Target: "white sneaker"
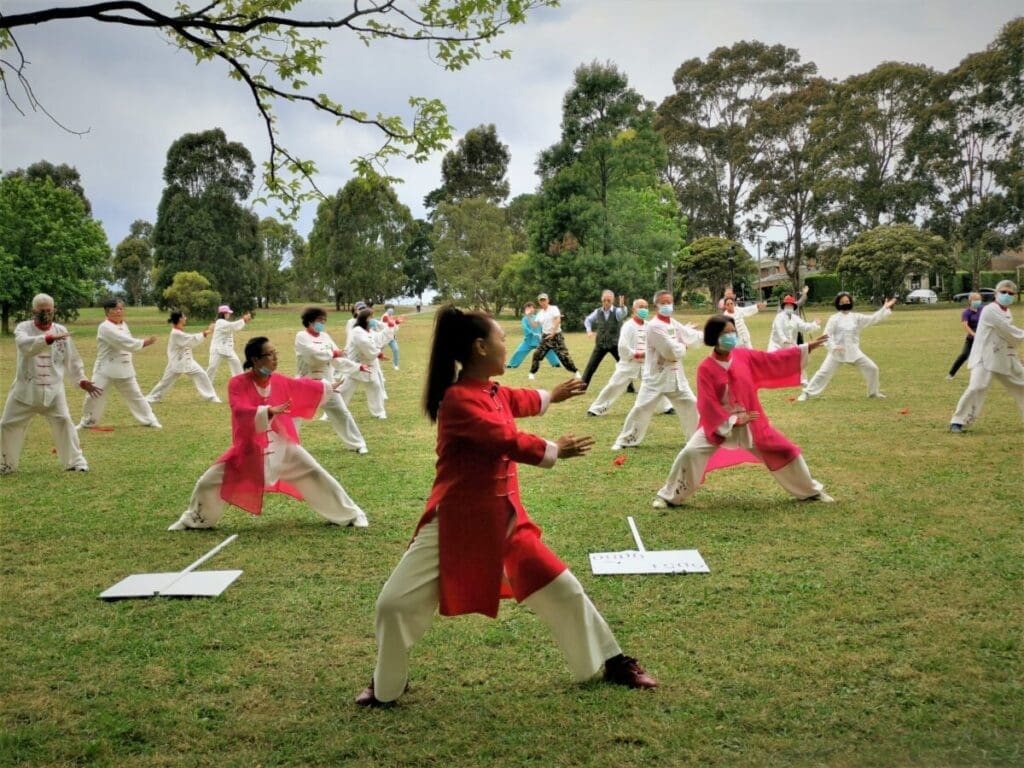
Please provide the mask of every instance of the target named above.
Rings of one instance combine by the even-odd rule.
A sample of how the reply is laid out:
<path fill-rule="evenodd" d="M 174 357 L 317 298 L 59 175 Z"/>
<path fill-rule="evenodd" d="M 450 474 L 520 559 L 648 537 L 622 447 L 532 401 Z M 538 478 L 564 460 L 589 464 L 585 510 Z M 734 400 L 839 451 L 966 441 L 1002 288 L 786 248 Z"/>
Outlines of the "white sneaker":
<path fill-rule="evenodd" d="M 878 393 L 871 395 L 869 395 L 869 398 L 882 399 L 886 399 L 886 395 L 882 392 L 878 392 Z"/>
<path fill-rule="evenodd" d="M 796 402 L 805 402 L 809 399 L 807 393 L 803 392 L 797 397 Z"/>
<path fill-rule="evenodd" d="M 817 501 L 825 503 L 834 503 L 835 499 L 825 492 L 823 491 L 815 497 L 810 498 L 813 501 Z"/>
<path fill-rule="evenodd" d="M 617 442 L 611 446 L 611 450 L 615 451 L 622 450 L 623 446 Z"/>
<path fill-rule="evenodd" d="M 189 529 L 185 522 L 185 518 L 188 513 L 184 513 L 177 521 L 167 528 L 168 531 L 176 531 L 187 530 Z"/>
<path fill-rule="evenodd" d="M 369 526 L 369 522 L 364 512 L 359 512 L 357 516 L 349 525 L 356 528 L 365 528 Z"/>
<path fill-rule="evenodd" d="M 574 378 L 577 380 L 582 380 L 582 375 L 578 369 L 574 374 Z"/>
<path fill-rule="evenodd" d="M 655 497 L 651 503 L 651 507 L 655 509 L 665 509 L 668 507 L 668 503 L 663 498 L 659 497 Z"/>
<path fill-rule="evenodd" d="M 365 455 L 369 453 L 368 449 L 366 446 L 362 446 L 357 449 L 356 450 L 357 454 L 361 455 Z"/>
<path fill-rule="evenodd" d="M 318 420 L 321 421 L 327 421 L 329 420 L 328 416 L 325 411 Z"/>
<path fill-rule="evenodd" d="M 145 426 L 156 429 L 161 429 L 163 428 L 161 423 L 157 421 L 153 421 L 145 425 Z"/>
<path fill-rule="evenodd" d="M 398 371 L 400 370 L 398 366 L 393 366 L 393 370 Z"/>
<path fill-rule="evenodd" d="M 530 373 L 528 376 L 528 379 L 531 380 L 535 380 L 536 378 L 535 374 L 534 373 Z"/>
<path fill-rule="evenodd" d="M 954 379 L 954 376 L 951 374 L 947 374 L 945 378 L 946 381 L 949 381 Z"/>

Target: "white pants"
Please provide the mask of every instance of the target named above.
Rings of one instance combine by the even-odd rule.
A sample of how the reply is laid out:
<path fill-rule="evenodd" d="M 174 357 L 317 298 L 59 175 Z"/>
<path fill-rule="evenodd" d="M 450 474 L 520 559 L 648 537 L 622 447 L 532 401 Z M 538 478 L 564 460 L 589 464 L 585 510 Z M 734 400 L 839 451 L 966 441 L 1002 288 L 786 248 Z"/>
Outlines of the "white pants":
<path fill-rule="evenodd" d="M 265 482 L 268 487 L 280 479 L 294 486 L 315 511 L 330 522 L 337 525 L 365 524 L 365 514 L 348 495 L 342 486 L 300 445 L 281 440 L 274 443 L 265 460 Z M 222 518 L 227 502 L 220 496 L 226 464 L 218 462 L 209 468 L 197 481 L 187 509 L 171 529 L 212 527 Z"/>
<path fill-rule="evenodd" d="M 333 392 L 323 405 L 324 414 L 345 446 L 351 450 L 366 449 L 366 443 L 352 415 L 341 396 L 337 392 Z"/>
<path fill-rule="evenodd" d="M 77 433 L 69 413 L 64 392 L 57 393 L 50 405 L 28 405 L 16 399 L 12 390 L 8 396 L 0 423 L 0 475 L 17 470 L 28 424 L 34 415 L 44 416 L 50 424 L 51 433 L 56 447 L 58 459 L 65 469 L 89 469 L 81 449 Z"/>
<path fill-rule="evenodd" d="M 209 357 L 209 364 L 206 373 L 211 383 L 213 382 L 218 368 L 222 361 L 226 361 L 232 376 L 242 373 L 243 367 L 241 362 L 236 353 L 224 354 L 211 350 Z"/>
<path fill-rule="evenodd" d="M 394 701 L 404 692 L 408 677 L 408 653 L 430 626 L 439 601 L 439 559 L 438 526 L 436 519 L 422 527 L 385 584 L 376 603 L 376 633 L 378 657 L 374 675 L 374 696 L 381 701 Z M 579 681 L 587 680 L 599 671 L 606 660 L 622 652 L 607 624 L 587 596 L 577 578 L 566 570 L 551 582 L 528 597 L 523 604 L 532 609 L 551 630 L 567 661 L 573 677 Z"/>
<path fill-rule="evenodd" d="M 79 426 L 85 428 L 96 426 L 100 421 L 105 410 L 106 400 L 111 387 L 115 387 L 120 393 L 133 417 L 145 426 L 159 426 L 159 422 L 152 410 L 150 404 L 143 395 L 135 378 L 125 378 L 109 379 L 101 374 L 95 374 L 92 380 L 94 384 L 104 390 L 98 397 L 86 396 L 82 416 Z"/>
<path fill-rule="evenodd" d="M 970 369 L 970 378 L 967 388 L 961 397 L 952 418 L 950 423 L 965 426 L 971 425 L 979 416 L 989 388 L 994 380 L 1000 381 L 1006 388 L 1017 403 L 1022 419 L 1024 419 L 1024 375 L 1004 374 L 987 370 L 980 366 Z"/>
<path fill-rule="evenodd" d="M 808 397 L 820 395 L 825 390 L 831 379 L 840 366 L 846 364 L 855 365 L 861 373 L 867 385 L 867 393 L 869 397 L 876 397 L 879 393 L 879 370 L 876 364 L 863 353 L 858 359 L 849 363 L 841 362 L 829 353 L 818 370 L 806 386 L 803 391 Z"/>
<path fill-rule="evenodd" d="M 353 376 L 347 376 L 338 391 L 346 407 L 350 402 L 357 385 L 365 388 L 366 392 L 368 409 L 373 417 L 386 420 L 386 413 L 384 403 L 386 396 L 383 385 L 372 370 L 369 381 L 363 381 Z"/>
<path fill-rule="evenodd" d="M 697 430 L 676 457 L 665 484 L 657 493 L 660 498 L 672 504 L 682 504 L 699 489 L 707 465 L 711 457 L 720 447 L 711 442 L 702 430 Z M 800 499 L 814 498 L 823 492 L 823 486 L 811 476 L 803 456 L 799 455 L 790 463 L 771 473 L 778 483 L 790 494 Z M 721 447 L 735 448 L 744 447 L 760 459 L 760 454 L 750 443 L 746 428 L 734 426 L 733 433 Z"/>
<path fill-rule="evenodd" d="M 698 417 L 696 406 L 696 398 L 687 384 L 685 389 L 669 392 L 660 392 L 642 384 L 633 407 L 628 414 L 615 444 L 624 447 L 634 447 L 639 445 L 644 439 L 652 417 L 666 399 L 676 411 L 684 437 L 688 439 L 697 427 Z"/>
<path fill-rule="evenodd" d="M 633 372 L 625 371 L 616 368 L 608 382 L 588 409 L 589 413 L 598 416 L 603 416 L 613 404 L 627 389 L 630 382 L 637 378 L 639 374 Z M 673 407 L 671 402 L 667 398 L 663 397 L 657 409 L 663 412 Z"/>
<path fill-rule="evenodd" d="M 167 369 L 160 380 L 146 397 L 147 401 L 151 403 L 159 402 L 171 389 L 179 376 L 185 375 L 191 378 L 194 385 L 203 399 L 211 402 L 220 403 L 221 401 L 217 395 L 206 372 L 202 369 L 197 367 L 194 371 L 187 373 L 175 372 Z"/>

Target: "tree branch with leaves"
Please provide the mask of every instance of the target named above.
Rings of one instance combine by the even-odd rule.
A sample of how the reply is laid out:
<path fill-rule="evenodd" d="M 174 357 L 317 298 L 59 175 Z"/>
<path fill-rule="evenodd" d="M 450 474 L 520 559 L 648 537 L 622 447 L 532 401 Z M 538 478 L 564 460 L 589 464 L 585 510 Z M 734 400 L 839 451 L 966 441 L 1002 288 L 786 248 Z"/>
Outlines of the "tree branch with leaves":
<path fill-rule="evenodd" d="M 352 0 L 349 13 L 330 18 L 303 18 L 301 0 L 212 0 L 195 9 L 180 1 L 170 13 L 159 11 L 153 4 L 131 0 L 111 0 L 107 2 L 41 9 L 0 15 L 0 84 L 7 100 L 23 115 L 22 101 L 33 111 L 41 111 L 62 128 L 69 130 L 35 97 L 28 74 L 28 61 L 15 36 L 17 30 L 36 25 L 89 20 L 102 23 L 158 30 L 199 62 L 218 60 L 227 66 L 229 77 L 244 84 L 255 104 L 267 133 L 269 156 L 263 167 L 262 201 L 275 197 L 285 215 L 294 215 L 304 201 L 322 196 L 316 186 L 316 162 L 297 156 L 281 142 L 274 107 L 282 101 L 302 104 L 335 120 L 369 126 L 383 135 L 379 148 L 352 161 L 362 175 L 372 170 L 383 175 L 388 159 L 399 157 L 421 162 L 445 146 L 453 131 L 441 101 L 413 95 L 408 101 L 413 115 L 407 120 L 398 115 L 371 114 L 323 93 L 312 93 L 310 80 L 323 73 L 327 44 L 346 32 L 364 46 L 385 38 L 427 44 L 432 60 L 447 70 L 459 70 L 485 57 L 509 58 L 510 50 L 491 47 L 508 28 L 525 22 L 529 13 L 539 8 L 557 6 L 557 0 Z"/>

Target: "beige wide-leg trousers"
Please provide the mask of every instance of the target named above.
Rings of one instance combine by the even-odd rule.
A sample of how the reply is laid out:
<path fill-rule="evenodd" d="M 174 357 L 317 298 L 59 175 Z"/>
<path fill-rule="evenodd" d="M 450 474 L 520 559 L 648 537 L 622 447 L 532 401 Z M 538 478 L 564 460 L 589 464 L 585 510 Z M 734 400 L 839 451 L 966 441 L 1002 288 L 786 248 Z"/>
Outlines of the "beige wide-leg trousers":
<path fill-rule="evenodd" d="M 376 633 L 378 657 L 374 675 L 374 695 L 380 702 L 395 701 L 404 692 L 408 678 L 408 653 L 430 626 L 439 602 L 439 557 L 438 524 L 436 519 L 422 527 L 383 587 L 376 604 Z M 622 652 L 607 624 L 585 593 L 581 584 L 571 572 L 567 570 L 523 601 L 551 630 L 566 659 L 573 677 L 579 681 L 587 680 L 598 672 L 606 660 Z"/>

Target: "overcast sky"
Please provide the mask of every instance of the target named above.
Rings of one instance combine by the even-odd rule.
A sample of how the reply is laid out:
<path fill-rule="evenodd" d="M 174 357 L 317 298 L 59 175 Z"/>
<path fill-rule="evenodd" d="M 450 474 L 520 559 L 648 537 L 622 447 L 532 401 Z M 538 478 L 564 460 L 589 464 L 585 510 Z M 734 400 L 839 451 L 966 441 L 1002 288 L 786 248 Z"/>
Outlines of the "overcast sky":
<path fill-rule="evenodd" d="M 562 99 L 579 64 L 596 60 L 614 62 L 644 97 L 657 103 L 672 91 L 672 74 L 681 62 L 745 38 L 793 47 L 825 77 L 842 79 L 888 60 L 922 63 L 943 71 L 955 66 L 964 56 L 988 46 L 1004 23 L 1023 13 L 1020 0 L 803 0 L 563 0 L 561 8 L 541 10 L 499 41 L 514 51 L 512 61 L 480 61 L 464 72 L 448 73 L 431 62 L 423 46 L 406 42 L 378 42 L 368 49 L 350 37 L 340 37 L 326 50 L 323 80 L 315 85 L 349 108 L 388 113 L 403 112 L 409 94 L 441 98 L 448 106 L 450 118 L 460 135 L 473 126 L 492 122 L 511 153 L 509 178 L 513 195 L 536 190 L 535 156 L 559 138 Z M 244 142 L 259 167 L 269 154 L 264 128 L 243 86 L 228 79 L 223 63 L 195 64 L 190 54 L 178 52 L 157 32 L 81 20 L 55 22 L 16 31 L 36 96 L 59 121 L 87 135 L 68 135 L 40 113 L 19 114 L 5 99 L 0 105 L 0 167 L 7 171 L 42 159 L 75 166 L 112 247 L 125 237 L 133 219 L 155 221 L 167 148 L 183 134 L 220 126 L 231 140 Z M 366 129 L 336 125 L 308 109 L 290 108 L 281 110 L 281 142 L 293 151 L 318 162 L 320 189 L 332 194 L 351 177 L 351 158 L 374 148 L 380 138 Z M 440 154 L 426 164 L 391 163 L 390 172 L 406 180 L 396 190 L 415 216 L 423 216 L 422 197 L 440 183 Z M 70 3 L 39 0 L 2 0 L 4 14 Z M 316 205 L 310 202 L 294 225 L 303 236 L 309 236 Z M 336 0 L 316 3 L 329 9 L 350 4 Z M 23 94 L 13 91 L 23 109 Z M 274 211 L 257 208 L 261 216 Z"/>

